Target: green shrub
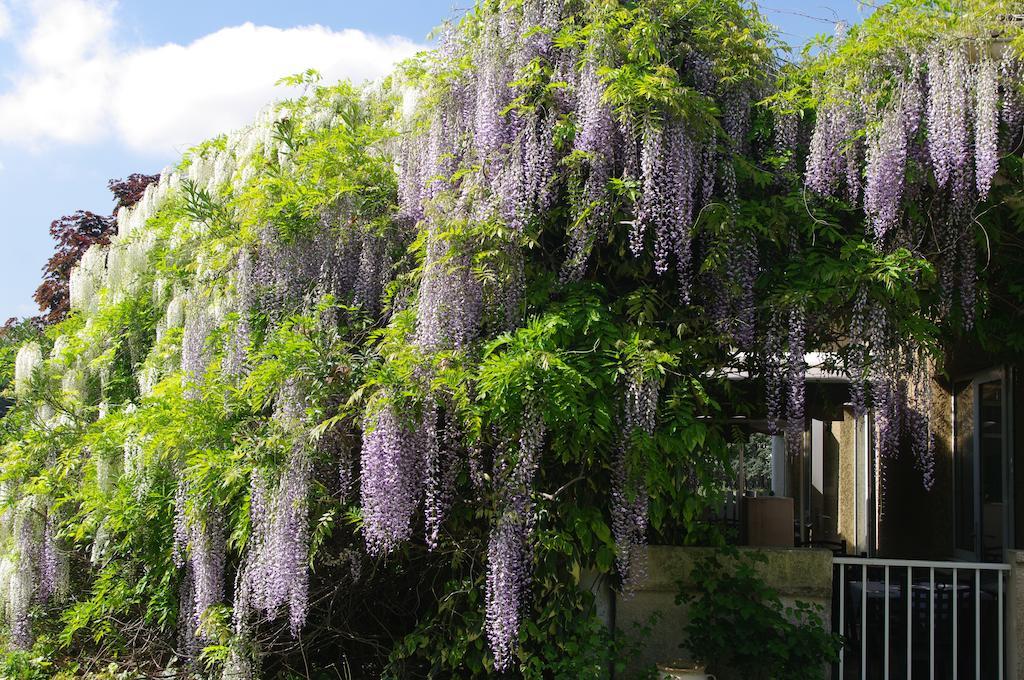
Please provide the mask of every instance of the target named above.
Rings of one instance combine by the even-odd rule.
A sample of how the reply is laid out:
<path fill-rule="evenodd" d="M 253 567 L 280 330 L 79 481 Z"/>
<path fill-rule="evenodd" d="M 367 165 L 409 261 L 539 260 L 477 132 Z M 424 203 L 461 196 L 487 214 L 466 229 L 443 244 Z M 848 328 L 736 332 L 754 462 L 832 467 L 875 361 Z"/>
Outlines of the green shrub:
<path fill-rule="evenodd" d="M 840 637 L 829 632 L 820 606 L 798 601 L 792 606 L 785 606 L 776 591 L 765 583 L 758 573 L 757 565 L 768 560 L 762 553 L 726 548 L 698 560 L 692 572 L 693 585 L 680 591 L 676 603 L 689 605 L 689 622 L 686 627 L 687 647 L 695 658 L 712 669 L 729 668 L 747 680 L 783 678 L 790 680 L 807 680 L 824 678 L 827 664 L 837 661 L 842 642 Z"/>

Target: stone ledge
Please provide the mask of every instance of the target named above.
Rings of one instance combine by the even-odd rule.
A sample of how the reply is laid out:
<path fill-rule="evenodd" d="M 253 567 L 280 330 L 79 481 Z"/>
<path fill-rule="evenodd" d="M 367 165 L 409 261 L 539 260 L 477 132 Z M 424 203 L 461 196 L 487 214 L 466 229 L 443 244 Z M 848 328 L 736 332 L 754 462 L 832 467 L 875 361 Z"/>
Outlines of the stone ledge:
<path fill-rule="evenodd" d="M 758 552 L 766 557 L 768 561 L 757 565 L 757 571 L 765 582 L 784 596 L 798 596 L 825 599 L 832 597 L 832 552 L 821 549 L 789 548 L 739 548 L 743 552 Z M 697 559 L 715 552 L 714 548 L 659 546 L 648 546 L 647 577 L 637 588 L 642 592 L 677 592 L 681 583 L 685 587 L 692 584 L 692 570 Z"/>

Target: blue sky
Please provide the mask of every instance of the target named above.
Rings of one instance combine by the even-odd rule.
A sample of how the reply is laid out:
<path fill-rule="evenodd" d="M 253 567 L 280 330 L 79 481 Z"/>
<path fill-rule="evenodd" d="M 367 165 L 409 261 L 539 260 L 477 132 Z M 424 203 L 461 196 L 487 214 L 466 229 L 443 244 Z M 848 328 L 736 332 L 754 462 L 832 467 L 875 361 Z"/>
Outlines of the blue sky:
<path fill-rule="evenodd" d="M 276 94 L 272 83 L 281 76 L 315 66 L 328 77 L 375 78 L 387 72 L 392 64 L 427 45 L 427 35 L 446 17 L 460 13 L 472 0 L 375 0 L 371 2 L 348 0 L 175 0 L 0 0 L 0 205 L 0 320 L 37 313 L 31 298 L 53 246 L 47 230 L 52 220 L 81 208 L 107 214 L 112 206 L 106 180 L 138 172 L 154 173 L 175 161 L 183 150 L 209 136 L 245 123 Z M 787 41 L 798 46 L 818 32 L 831 33 L 835 21 L 857 22 L 861 17 L 855 0 L 810 3 L 797 0 L 769 0 L 761 8 Z"/>

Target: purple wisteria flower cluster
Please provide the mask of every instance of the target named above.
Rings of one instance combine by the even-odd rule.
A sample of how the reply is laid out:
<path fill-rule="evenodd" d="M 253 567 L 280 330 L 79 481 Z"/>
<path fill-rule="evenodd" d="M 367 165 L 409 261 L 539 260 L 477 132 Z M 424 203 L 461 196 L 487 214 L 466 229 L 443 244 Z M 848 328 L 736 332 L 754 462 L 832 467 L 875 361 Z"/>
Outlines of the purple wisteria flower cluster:
<path fill-rule="evenodd" d="M 782 430 L 789 455 L 796 458 L 803 453 L 805 425 L 805 382 L 807 370 L 806 353 L 807 320 L 804 310 L 797 306 L 787 310 L 774 310 L 764 324 L 765 327 L 758 343 L 761 362 L 760 371 L 764 381 L 767 426 L 770 433 L 780 434 L 779 421 L 784 418 Z"/>
<path fill-rule="evenodd" d="M 998 169 L 998 131 L 999 113 L 998 109 L 999 87 L 998 67 L 995 61 L 986 57 L 977 66 L 974 119 L 975 123 L 975 152 L 976 184 L 979 199 L 984 200 L 988 195 L 992 181 Z"/>
<path fill-rule="evenodd" d="M 692 140 L 686 125 L 676 124 L 662 129 L 649 125 L 643 136 L 640 159 L 642 192 L 630 237 L 630 245 L 634 255 L 639 255 L 645 250 L 646 232 L 649 226 L 654 234 L 654 265 L 657 272 L 663 275 L 673 263 L 679 273 L 682 300 L 689 300 L 691 271 L 691 238 L 690 227 L 693 221 L 696 189 L 699 177 L 698 155 L 700 147 Z"/>
<path fill-rule="evenodd" d="M 969 88 L 971 74 L 965 53 L 962 49 L 937 50 L 928 55 L 927 137 L 929 153 L 933 172 L 938 185 L 945 188 L 953 175 L 968 171 L 970 143 Z"/>
<path fill-rule="evenodd" d="M 649 496 L 645 476 L 645 469 L 632 461 L 630 455 L 638 435 L 652 436 L 656 423 L 659 385 L 657 381 L 645 376 L 639 371 L 633 371 L 627 376 L 623 407 L 621 441 L 615 456 L 612 478 L 612 527 L 617 549 L 616 561 L 624 592 L 629 592 L 645 577 L 645 565 Z"/>
<path fill-rule="evenodd" d="M 309 607 L 309 578 L 308 561 L 310 536 L 308 510 L 312 465 L 308 451 L 302 443 L 297 442 L 290 453 L 286 467 L 275 484 L 258 471 L 253 474 L 250 483 L 250 517 L 252 536 L 246 560 L 238 580 L 235 604 L 236 627 L 242 628 L 250 612 L 262 613 L 268 620 L 275 617 L 282 608 L 288 606 L 290 632 L 296 637 L 304 625 Z"/>
<path fill-rule="evenodd" d="M 884 243 L 889 232 L 897 228 L 901 217 L 908 144 L 904 122 L 906 111 L 904 105 L 886 112 L 877 128 L 873 130 L 868 142 L 864 207 L 877 243 Z"/>
<path fill-rule="evenodd" d="M 186 314 L 181 344 L 181 361 L 182 379 L 189 395 L 194 396 L 198 395 L 197 387 L 202 385 L 205 379 L 207 369 L 212 357 L 212 351 L 207 342 L 210 335 L 216 328 L 218 321 L 211 311 L 201 306 L 198 300 L 192 301 Z"/>
<path fill-rule="evenodd" d="M 829 101 L 818 109 L 816 124 L 811 137 L 805 172 L 805 184 L 811 189 L 822 196 L 837 196 L 845 180 L 846 196 L 856 200 L 861 182 L 856 160 L 859 148 L 854 137 L 857 126 L 857 110 L 848 102 Z"/>
<path fill-rule="evenodd" d="M 686 66 L 701 95 L 720 102 L 726 144 L 678 114 L 646 116 L 643 120 L 617 111 L 605 100 L 605 70 L 619 65 L 606 37 L 597 32 L 585 47 L 556 43 L 555 37 L 569 14 L 565 3 L 548 0 L 528 0 L 520 5 L 501 9 L 483 8 L 474 17 L 472 41 L 458 31 L 448 31 L 437 56 L 442 67 L 470 62 L 473 69 L 456 68 L 457 76 L 447 78 L 430 113 L 411 127 L 398 146 L 400 223 L 434 222 L 427 207 L 445 191 L 456 196 L 445 217 L 474 219 L 499 218 L 516 242 L 534 228 L 564 191 L 570 207 L 567 250 L 560 275 L 564 281 L 577 281 L 587 274 L 593 250 L 613 226 L 610 218 L 617 201 L 611 186 L 619 179 L 634 182 L 639 189 L 630 204 L 634 219 L 628 220 L 630 249 L 638 256 L 650 250 L 656 272 L 664 275 L 674 268 L 683 300 L 688 302 L 692 280 L 692 226 L 698 210 L 710 202 L 716 185 L 731 197 L 735 192 L 732 155 L 746 150 L 754 103 L 744 87 L 717 88 L 712 59 L 688 54 Z M 541 106 L 520 103 L 522 71 L 536 63 L 549 65 L 558 86 Z M 442 228 L 429 223 L 428 265 L 421 291 L 429 310 L 445 308 L 430 296 L 439 278 L 443 286 L 452 277 L 429 274 L 430 264 L 443 257 Z M 469 280 L 458 281 L 461 265 L 455 252 L 450 273 L 474 312 L 479 305 L 474 287 Z M 565 135 L 564 121 L 573 122 L 571 146 L 559 144 L 555 134 Z M 428 342 L 433 340 L 429 320 L 421 317 Z M 455 171 L 468 166 L 480 168 L 472 174 Z M 453 342 L 463 337 L 455 330 Z"/>
<path fill-rule="evenodd" d="M 189 485 L 183 478 L 178 484 L 175 495 L 174 543 L 172 553 L 175 565 L 187 571 L 187 594 L 183 591 L 182 598 L 190 599 L 188 607 L 189 620 L 181 619 L 182 635 L 194 637 L 201 626 L 203 617 L 208 608 L 224 601 L 225 589 L 226 539 L 223 517 L 218 509 L 209 504 L 203 507 L 197 507 L 189 501 L 197 496 L 190 492 Z"/>
<path fill-rule="evenodd" d="M 70 579 L 70 558 L 56 532 L 56 519 L 51 500 L 39 495 L 28 495 L 15 502 L 5 498 L 12 505 L 0 514 L 0 532 L 12 548 L 0 561 L 0 615 L 9 627 L 9 644 L 14 649 L 29 649 L 33 642 L 31 610 L 34 606 L 64 599 L 68 595 Z"/>
<path fill-rule="evenodd" d="M 940 254 L 939 273 L 943 291 L 943 316 L 949 314 L 958 297 L 965 328 L 973 324 L 977 258 L 973 217 L 977 202 L 987 200 L 999 167 L 1000 150 L 1019 146 L 1024 125 L 1024 99 L 1018 87 L 1024 68 L 1009 49 L 998 63 L 980 47 L 975 57 L 960 43 L 935 46 L 926 53 L 911 53 L 898 71 L 890 92 L 840 96 L 820 85 L 820 106 L 811 138 L 804 179 L 805 185 L 818 195 L 840 197 L 845 178 L 845 199 L 857 205 L 860 187 L 863 183 L 863 204 L 877 248 L 886 253 L 903 246 L 916 252 L 931 246 Z M 920 170 L 931 174 L 940 194 L 933 203 L 932 227 L 923 234 L 904 223 L 904 205 L 920 197 L 908 195 L 907 175 Z M 863 168 L 858 156 L 860 147 L 865 147 Z M 865 128 L 866 145 L 858 132 Z"/>
<path fill-rule="evenodd" d="M 577 97 L 578 130 L 574 139 L 574 150 L 585 158 L 584 178 L 576 191 L 572 203 L 574 207 L 573 226 L 569 233 L 569 253 L 563 266 L 562 279 L 578 280 L 584 275 L 592 248 L 608 228 L 609 212 L 607 188 L 614 169 L 616 128 L 610 107 L 603 101 L 604 88 L 598 73 L 598 64 L 589 58 L 583 67 L 578 86 Z"/>
<path fill-rule="evenodd" d="M 788 342 L 788 353 L 785 440 L 790 456 L 795 459 L 802 454 L 804 445 L 805 415 L 805 380 L 807 367 L 805 355 L 806 327 L 806 319 L 803 310 L 795 308 L 789 313 Z"/>
<path fill-rule="evenodd" d="M 465 348 L 478 333 L 484 306 L 482 286 L 474 274 L 469 256 L 453 253 L 451 243 L 438 233 L 438 229 L 430 228 L 426 259 L 418 297 L 416 341 L 421 348 L 428 351 Z"/>
<path fill-rule="evenodd" d="M 391 404 L 386 404 L 365 422 L 361 463 L 361 496 L 363 520 L 363 534 L 368 552 L 375 556 L 388 555 L 411 537 L 413 519 L 423 494 L 423 463 L 420 443 L 415 432 L 411 432 L 400 419 Z"/>
<path fill-rule="evenodd" d="M 400 418 L 397 404 L 387 399 L 367 415 L 364 427 L 361 461 L 360 492 L 363 520 L 363 536 L 369 554 L 373 556 L 387 556 L 412 537 L 414 518 L 422 503 L 426 543 L 431 550 L 437 547 L 442 525 L 452 501 L 461 435 L 453 419 L 433 396 L 429 396 L 420 407 L 418 417 L 407 422 Z"/>
<path fill-rule="evenodd" d="M 850 330 L 850 357 L 847 368 L 851 378 L 851 399 L 855 416 L 869 416 L 874 433 L 876 465 L 880 477 L 884 477 L 888 462 L 899 454 L 902 441 L 909 439 L 916 466 L 921 474 L 923 486 L 930 490 L 934 484 L 935 448 L 932 421 L 932 384 L 933 362 L 927 351 L 912 339 L 893 328 L 886 310 L 871 303 L 866 290 L 860 290 L 855 299 Z M 884 499 L 879 498 L 880 505 L 884 505 Z"/>
<path fill-rule="evenodd" d="M 486 606 L 485 627 L 498 671 L 508 670 L 515 659 L 520 626 L 527 601 L 532 574 L 533 552 L 530 538 L 535 520 L 532 501 L 533 483 L 545 437 L 545 425 L 541 415 L 534 406 L 527 404 L 524 411 L 518 445 L 496 461 L 495 477 L 504 502 L 489 539 L 487 555 Z"/>

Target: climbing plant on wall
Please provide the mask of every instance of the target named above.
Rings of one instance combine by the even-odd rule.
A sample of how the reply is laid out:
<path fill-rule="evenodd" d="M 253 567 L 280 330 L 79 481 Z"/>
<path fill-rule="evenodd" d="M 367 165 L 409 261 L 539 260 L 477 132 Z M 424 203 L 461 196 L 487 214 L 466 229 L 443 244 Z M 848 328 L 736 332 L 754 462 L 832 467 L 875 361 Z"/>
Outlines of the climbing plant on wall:
<path fill-rule="evenodd" d="M 642 579 L 646 543 L 722 542 L 705 520 L 734 435 L 727 415 L 767 417 L 797 448 L 803 440 L 805 354 L 814 349 L 851 376 L 858 409 L 872 408 L 884 455 L 896 456 L 901 433 L 910 432 L 926 486 L 931 481 L 927 388 L 948 343 L 1012 328 L 992 299 L 1019 292 L 1005 259 L 978 266 L 983 238 L 1019 239 L 1018 52 L 978 59 L 1000 14 L 980 3 L 963 17 L 931 4 L 897 2 L 799 66 L 783 66 L 771 28 L 754 8 L 738 1 L 488 0 L 442 30 L 441 44 L 373 87 L 321 84 L 313 71 L 285 79 L 300 94 L 265 110 L 251 126 L 198 145 L 158 178 L 134 177 L 118 189 L 117 233 L 86 251 L 69 277 L 71 315 L 20 349 L 13 373 L 15 406 L 4 419 L 0 585 L 10 669 L 93 673 L 110 665 L 149 675 L 163 669 L 228 677 L 311 675 L 602 677 L 627 651 L 597 620 L 583 575 L 606 574 L 626 593 Z M 960 31 L 971 31 L 954 60 L 930 58 Z M 932 22 L 926 32 L 911 32 L 920 16 Z"/>

